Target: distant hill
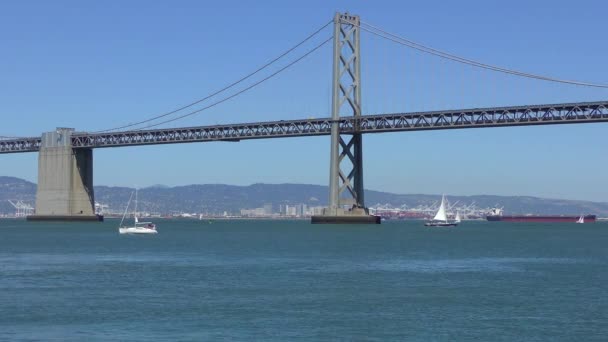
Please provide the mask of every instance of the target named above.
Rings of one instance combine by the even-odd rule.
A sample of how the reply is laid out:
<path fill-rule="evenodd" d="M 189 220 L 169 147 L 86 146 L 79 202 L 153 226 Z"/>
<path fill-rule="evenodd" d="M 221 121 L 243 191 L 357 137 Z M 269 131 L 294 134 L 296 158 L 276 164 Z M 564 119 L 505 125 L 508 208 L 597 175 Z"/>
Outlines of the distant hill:
<path fill-rule="evenodd" d="M 327 186 L 299 184 L 255 184 L 247 186 L 240 186 L 217 184 L 204 184 L 172 187 L 157 185 L 139 190 L 139 205 L 142 210 L 160 213 L 187 212 L 221 213 L 226 210 L 230 213 L 238 213 L 240 209 L 261 207 L 271 203 L 276 212 L 281 204 L 293 205 L 302 203 L 311 206 L 323 206 L 327 204 L 328 191 Z M 572 214 L 591 213 L 608 217 L 608 203 L 555 199 L 549 199 L 525 196 L 495 196 L 491 195 L 457 196 L 449 195 L 450 202 L 474 203 L 480 207 L 488 207 L 499 206 L 504 207 L 506 213 L 517 214 Z M 15 211 L 6 199 L 22 200 L 33 205 L 35 200 L 36 184 L 18 178 L 0 176 L 0 213 L 11 213 Z M 410 194 L 395 194 L 370 190 L 366 190 L 366 203 L 370 206 L 374 206 L 378 203 L 397 207 L 404 204 L 409 207 L 431 204 L 439 199 L 440 195 Z M 125 206 L 133 189 L 124 187 L 95 186 L 96 201 L 109 205 L 111 209 L 119 211 Z"/>

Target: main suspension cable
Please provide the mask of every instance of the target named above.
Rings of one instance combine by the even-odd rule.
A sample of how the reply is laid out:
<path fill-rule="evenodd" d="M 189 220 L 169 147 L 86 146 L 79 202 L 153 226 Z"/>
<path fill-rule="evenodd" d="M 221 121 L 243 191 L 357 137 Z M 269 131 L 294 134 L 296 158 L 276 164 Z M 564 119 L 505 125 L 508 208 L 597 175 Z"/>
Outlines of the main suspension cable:
<path fill-rule="evenodd" d="M 333 39 L 333 37 L 330 37 L 306 53 L 275 72 L 264 78 L 241 90 L 233 94 L 215 102 L 205 107 L 174 118 L 157 123 L 152 124 L 142 127 L 136 130 L 143 130 L 161 125 L 185 118 L 201 112 L 220 104 L 229 100 L 239 95 L 244 93 L 253 88 L 270 79 L 294 65 L 308 56 L 320 48 Z"/>
<path fill-rule="evenodd" d="M 333 22 L 333 20 L 328 22 L 312 33 L 303 40 L 278 56 L 257 69 L 224 87 L 200 99 L 171 111 L 166 113 L 162 114 L 140 121 L 108 129 L 92 132 L 93 133 L 99 133 L 108 132 L 140 125 L 146 123 L 171 115 L 193 106 L 211 98 L 239 84 L 255 75 L 281 59 L 311 39 Z"/>
<path fill-rule="evenodd" d="M 423 45 L 389 32 L 367 23 L 361 22 L 360 28 L 372 34 L 394 42 L 417 50 L 429 54 L 461 63 L 481 68 L 495 71 L 518 76 L 547 81 L 582 86 L 608 89 L 608 84 L 602 84 L 570 80 L 559 79 L 551 77 L 523 72 L 511 69 L 504 68 L 479 62 L 458 56 L 442 51 Z M 355 25 L 355 23 L 349 22 L 350 24 Z"/>

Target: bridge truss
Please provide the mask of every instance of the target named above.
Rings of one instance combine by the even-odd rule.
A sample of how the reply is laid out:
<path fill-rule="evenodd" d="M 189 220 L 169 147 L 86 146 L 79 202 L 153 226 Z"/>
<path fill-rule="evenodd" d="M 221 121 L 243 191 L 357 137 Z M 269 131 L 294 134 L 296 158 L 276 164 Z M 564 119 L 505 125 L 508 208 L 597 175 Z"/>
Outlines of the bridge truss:
<path fill-rule="evenodd" d="M 427 130 L 498 127 L 608 122 L 608 101 L 596 102 L 486 108 L 410 113 L 400 113 L 344 117 L 340 117 L 338 121 L 340 132 L 346 134 L 355 132 L 368 133 L 395 132 Z M 264 122 L 165 129 L 141 130 L 91 134 L 76 131 L 72 137 L 72 148 L 97 148 L 178 143 L 222 141 L 237 141 L 249 139 L 314 136 L 330 134 L 333 120 L 329 118 Z M 34 152 L 40 150 L 41 138 L 31 137 L 16 139 L 0 140 L 0 153 Z"/>

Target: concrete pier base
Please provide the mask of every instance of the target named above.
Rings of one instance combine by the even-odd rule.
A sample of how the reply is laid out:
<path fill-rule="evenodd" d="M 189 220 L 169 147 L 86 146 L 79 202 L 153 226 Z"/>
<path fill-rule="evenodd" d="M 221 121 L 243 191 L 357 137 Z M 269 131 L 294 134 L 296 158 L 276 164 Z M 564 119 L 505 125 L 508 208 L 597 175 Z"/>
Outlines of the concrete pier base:
<path fill-rule="evenodd" d="M 350 210 L 338 209 L 333 214 L 328 208 L 324 210 L 323 215 L 311 216 L 311 224 L 381 224 L 381 218 L 378 216 L 370 215 L 367 209 L 363 208 L 354 208 Z"/>
<path fill-rule="evenodd" d="M 71 143 L 71 136 L 73 129 L 59 127 L 56 131 L 43 134 L 41 147 L 39 152 L 38 165 L 38 181 L 35 214 L 27 217 L 28 220 L 43 221 L 47 220 L 58 221 L 100 221 L 100 217 L 95 215 L 94 206 L 93 175 L 93 160 L 92 149 L 73 149 Z"/>
<path fill-rule="evenodd" d="M 74 215 L 31 215 L 26 217 L 26 221 L 62 221 L 67 222 L 71 221 L 98 222 L 103 222 L 105 216 L 101 215 L 86 216 Z"/>

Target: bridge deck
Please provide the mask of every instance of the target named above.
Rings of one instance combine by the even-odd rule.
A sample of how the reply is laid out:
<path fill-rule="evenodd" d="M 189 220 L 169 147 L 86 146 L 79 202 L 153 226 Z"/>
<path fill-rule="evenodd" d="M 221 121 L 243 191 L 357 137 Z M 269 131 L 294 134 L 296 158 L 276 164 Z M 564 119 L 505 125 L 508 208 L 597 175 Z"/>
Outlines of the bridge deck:
<path fill-rule="evenodd" d="M 343 117 L 339 120 L 340 130 L 345 133 L 359 131 L 363 133 L 371 133 L 428 130 L 517 126 L 534 125 L 563 124 L 608 122 L 608 101 L 594 102 L 486 108 L 424 112 L 367 115 L 360 118 L 350 117 Z M 218 141 L 234 141 L 253 139 L 329 135 L 332 122 L 329 118 L 316 119 L 292 120 L 178 128 L 128 131 L 90 134 L 84 133 L 75 133 L 72 137 L 73 148 L 95 148 L 161 144 Z M 36 137 L 0 140 L 0 153 L 18 153 L 39 151 L 42 138 Z"/>

